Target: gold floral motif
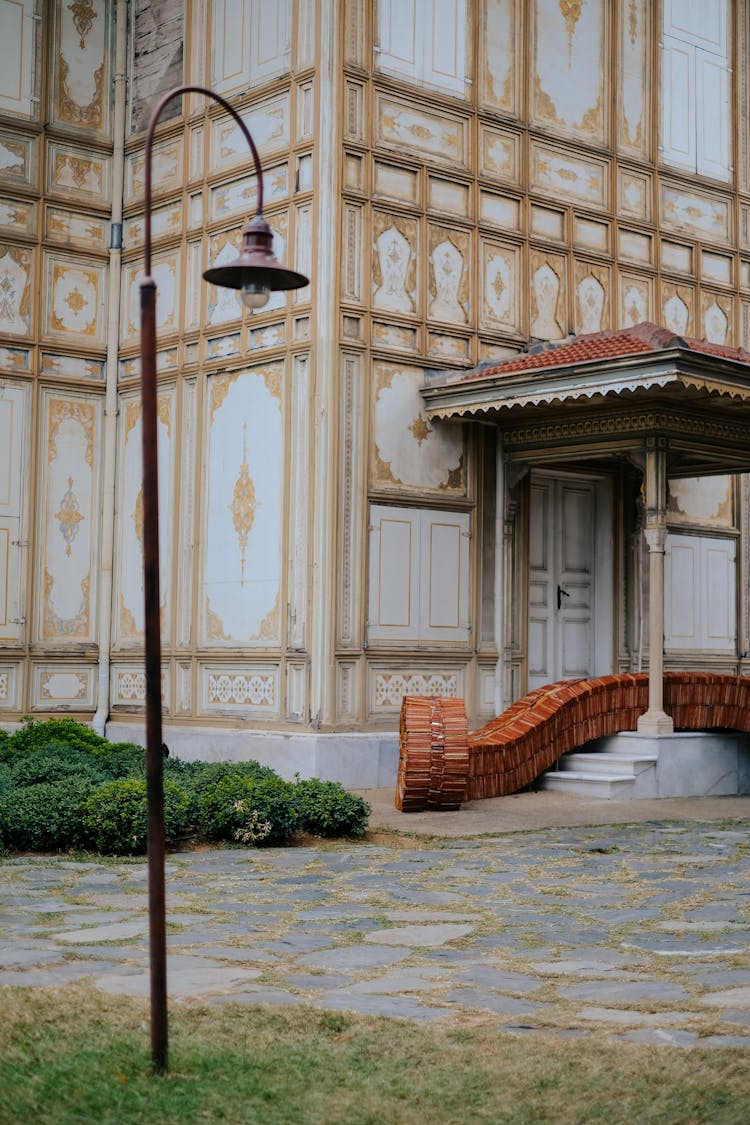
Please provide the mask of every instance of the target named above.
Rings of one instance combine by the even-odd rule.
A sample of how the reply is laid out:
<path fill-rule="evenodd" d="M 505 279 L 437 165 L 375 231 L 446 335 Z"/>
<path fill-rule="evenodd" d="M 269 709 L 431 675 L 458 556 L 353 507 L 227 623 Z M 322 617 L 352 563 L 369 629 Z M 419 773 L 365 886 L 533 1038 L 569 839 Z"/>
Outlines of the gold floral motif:
<path fill-rule="evenodd" d="M 132 515 L 136 537 L 143 551 L 144 521 L 144 503 L 143 488 L 142 485 L 137 494 Z"/>
<path fill-rule="evenodd" d="M 102 96 L 105 66 L 103 62 L 94 75 L 95 91 L 93 97 L 88 105 L 82 106 L 74 101 L 69 90 L 68 83 L 69 68 L 66 60 L 60 56 L 59 63 L 57 98 L 60 116 L 65 121 L 81 126 L 100 128 L 103 124 L 103 101 Z"/>
<path fill-rule="evenodd" d="M 277 590 L 275 602 L 273 607 L 264 618 L 260 624 L 258 635 L 260 639 L 272 641 L 278 638 L 279 628 L 279 591 Z"/>
<path fill-rule="evenodd" d="M 88 403 L 54 399 L 50 401 L 49 430 L 47 448 L 48 462 L 56 461 L 57 453 L 56 439 L 58 430 L 63 421 L 72 420 L 80 425 L 86 436 L 86 446 L 85 459 L 88 465 L 93 469 L 94 454 L 94 404 Z"/>
<path fill-rule="evenodd" d="M 432 428 L 424 416 L 418 416 L 409 428 L 417 443 L 421 446 L 422 444 L 432 432 Z"/>
<path fill-rule="evenodd" d="M 565 24 L 568 38 L 569 57 L 572 51 L 572 43 L 575 33 L 577 23 L 580 18 L 582 5 L 582 0 L 559 0 L 559 8 Z"/>
<path fill-rule="evenodd" d="M 629 27 L 629 34 L 631 45 L 635 44 L 638 28 L 638 4 L 637 0 L 630 0 L 628 17 Z"/>
<path fill-rule="evenodd" d="M 271 396 L 280 401 L 281 399 L 281 372 L 279 367 L 263 369 L 262 375 L 265 385 Z"/>
<path fill-rule="evenodd" d="M 129 433 L 140 419 L 141 409 L 141 404 L 140 399 L 132 399 L 126 403 L 125 412 L 125 434 L 126 440 Z"/>
<path fill-rule="evenodd" d="M 206 603 L 207 633 L 210 640 L 232 641 L 232 638 L 225 633 L 223 621 L 212 609 L 207 598 Z"/>
<path fill-rule="evenodd" d="M 53 610 L 51 595 L 54 585 L 54 579 L 45 567 L 44 582 L 44 598 L 43 635 L 44 639 L 60 637 L 84 639 L 88 637 L 89 631 L 89 603 L 90 581 L 88 575 L 80 582 L 82 598 L 78 613 L 72 618 L 64 619 L 58 616 Z"/>
<path fill-rule="evenodd" d="M 171 406 L 170 397 L 165 395 L 158 398 L 157 407 L 159 420 L 166 429 L 168 436 L 171 436 Z"/>
<path fill-rule="evenodd" d="M 125 604 L 124 597 L 121 592 L 120 597 L 120 627 L 121 635 L 127 637 L 138 637 L 142 635 L 142 630 L 139 630 L 134 616 L 131 610 Z"/>
<path fill-rule="evenodd" d="M 79 532 L 79 524 L 86 519 L 80 511 L 79 502 L 73 490 L 73 477 L 68 477 L 68 487 L 61 500 L 60 508 L 54 517 L 60 523 L 60 530 L 66 545 L 66 556 L 70 557 L 72 544 Z"/>
<path fill-rule="evenodd" d="M 79 35 L 79 45 L 81 49 L 85 48 L 86 39 L 97 17 L 96 11 L 88 0 L 74 0 L 73 3 L 68 4 L 68 9 L 72 14 L 74 24 Z"/>
<path fill-rule="evenodd" d="M 243 456 L 238 477 L 234 487 L 232 502 L 229 506 L 232 516 L 232 522 L 238 537 L 241 553 L 241 586 L 244 586 L 247 540 L 254 521 L 256 505 L 256 497 L 254 485 L 250 476 L 247 460 L 246 439 L 246 423 L 243 423 Z"/>
<path fill-rule="evenodd" d="M 211 381 L 210 410 L 210 421 L 212 425 L 214 421 L 215 413 L 220 409 L 224 402 L 230 388 L 239 377 L 239 372 L 221 376 L 212 376 Z"/>

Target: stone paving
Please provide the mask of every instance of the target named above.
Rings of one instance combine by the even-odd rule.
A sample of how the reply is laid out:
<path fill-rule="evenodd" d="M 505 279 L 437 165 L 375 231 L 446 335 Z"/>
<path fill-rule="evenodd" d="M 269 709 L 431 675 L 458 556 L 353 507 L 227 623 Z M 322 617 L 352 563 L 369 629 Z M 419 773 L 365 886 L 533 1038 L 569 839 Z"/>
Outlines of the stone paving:
<path fill-rule="evenodd" d="M 624 826 L 562 827 L 491 837 L 423 841 L 385 836 L 385 842 L 255 850 L 215 849 L 168 856 L 168 989 L 175 1003 L 308 1004 L 324 1008 L 543 1034 L 601 1036 L 650 1044 L 750 1047 L 750 927 L 749 830 L 743 821 L 654 821 Z M 87 979 L 105 994 L 148 995 L 146 864 L 138 861 L 77 862 L 66 858 L 13 857 L 0 860 L 0 985 L 56 986 Z"/>

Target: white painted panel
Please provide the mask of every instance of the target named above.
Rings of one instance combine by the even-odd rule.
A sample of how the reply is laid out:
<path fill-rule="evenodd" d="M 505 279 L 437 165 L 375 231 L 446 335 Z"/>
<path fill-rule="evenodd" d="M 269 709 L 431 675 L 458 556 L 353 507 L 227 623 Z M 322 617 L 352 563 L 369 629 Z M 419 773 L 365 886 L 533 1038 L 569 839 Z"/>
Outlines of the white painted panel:
<path fill-rule="evenodd" d="M 662 145 L 664 160 L 694 169 L 696 160 L 695 119 L 696 113 L 695 64 L 695 49 L 665 35 L 662 54 L 662 68 L 661 147 Z"/>
<path fill-rule="evenodd" d="M 245 0 L 214 0 L 213 39 L 213 85 L 217 92 L 223 93 L 244 84 L 249 84 L 250 58 L 249 23 Z"/>
<path fill-rule="evenodd" d="M 415 0 L 381 0 L 379 11 L 380 64 L 383 69 L 393 70 L 400 74 L 411 77 L 417 77 L 419 72 L 418 53 L 417 13 L 419 6 Z"/>
<path fill-rule="evenodd" d="M 675 648 L 698 648 L 700 640 L 698 615 L 699 597 L 698 569 L 700 565 L 699 544 L 695 537 L 675 537 L 669 536 L 665 552 L 665 646 Z"/>
<path fill-rule="evenodd" d="M 468 638 L 469 513 L 439 514 L 426 511 L 422 513 L 422 577 L 421 636 L 426 639 L 464 641 Z"/>
<path fill-rule="evenodd" d="M 724 180 L 729 179 L 729 135 L 731 123 L 729 101 L 729 74 L 722 60 L 705 52 L 696 51 L 697 164 L 698 173 Z"/>
<path fill-rule="evenodd" d="M 711 649 L 733 649 L 736 641 L 735 560 L 735 544 L 734 540 L 704 539 L 702 545 L 703 580 L 702 599 L 702 646 Z"/>
<path fill-rule="evenodd" d="M 251 38 L 252 60 L 251 81 L 255 83 L 267 80 L 289 70 L 290 46 L 290 0 L 254 0 L 253 23 Z"/>
<path fill-rule="evenodd" d="M 435 0 L 433 5 L 423 7 L 432 8 L 431 19 L 424 31 L 424 45 L 426 53 L 424 68 L 424 76 L 426 81 L 457 93 L 464 93 L 466 58 L 466 9 L 465 0 Z"/>
<path fill-rule="evenodd" d="M 416 633 L 418 604 L 415 587 L 416 569 L 418 550 L 418 529 L 413 519 L 406 515 L 402 518 L 382 518 L 379 522 L 379 543 L 377 565 L 377 591 L 376 614 L 373 623 L 380 627 L 395 628 Z"/>
<path fill-rule="evenodd" d="M 708 50 L 726 57 L 727 51 L 727 0 L 665 0 L 663 29 L 665 35 L 674 36 L 703 49 Z"/>
<path fill-rule="evenodd" d="M 562 678 L 583 677 L 591 675 L 592 665 L 591 643 L 592 639 L 592 633 L 589 620 L 582 621 L 568 620 L 563 623 L 561 634 L 562 638 L 562 651 L 560 665 L 560 674 Z"/>
<path fill-rule="evenodd" d="M 34 54 L 35 44 L 34 0 L 0 0 L 0 111 L 26 117 L 34 116 L 33 90 L 35 62 Z"/>

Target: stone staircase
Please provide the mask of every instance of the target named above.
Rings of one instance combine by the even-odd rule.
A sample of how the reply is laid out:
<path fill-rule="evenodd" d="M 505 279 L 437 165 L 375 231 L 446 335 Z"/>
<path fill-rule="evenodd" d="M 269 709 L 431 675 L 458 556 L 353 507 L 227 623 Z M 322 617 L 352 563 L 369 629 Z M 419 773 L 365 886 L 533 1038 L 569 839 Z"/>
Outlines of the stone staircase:
<path fill-rule="evenodd" d="M 630 750 L 627 741 L 616 735 L 599 739 L 587 744 L 582 750 L 566 753 L 541 777 L 541 788 L 601 799 L 626 799 L 656 796 L 656 766 L 658 755 L 642 746 L 635 745 Z"/>

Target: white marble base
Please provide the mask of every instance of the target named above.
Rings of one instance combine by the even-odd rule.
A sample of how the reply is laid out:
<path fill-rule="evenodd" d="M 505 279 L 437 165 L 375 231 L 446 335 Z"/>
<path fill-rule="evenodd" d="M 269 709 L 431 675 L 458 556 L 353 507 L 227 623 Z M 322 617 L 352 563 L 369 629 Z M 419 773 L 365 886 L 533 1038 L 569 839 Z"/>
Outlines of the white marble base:
<path fill-rule="evenodd" d="M 656 761 L 652 767 L 637 773 L 633 780 L 631 796 L 635 798 L 715 796 L 735 795 L 750 793 L 750 735 L 737 732 L 683 732 L 648 736 L 640 732 L 625 732 L 597 740 L 586 747 L 586 751 L 596 751 L 605 755 L 615 753 L 637 758 L 655 755 Z"/>
<path fill-rule="evenodd" d="M 339 780 L 345 787 L 358 789 L 395 787 L 398 766 L 399 741 L 397 732 L 352 732 L 328 734 L 183 726 L 169 725 L 164 728 L 164 740 L 173 755 L 185 760 L 234 761 L 253 759 L 271 767 L 284 778 L 292 780 L 297 772 L 303 778 L 317 777 L 323 780 Z M 106 726 L 106 737 L 113 742 L 127 741 L 145 745 L 145 731 L 142 723 L 111 721 Z"/>

